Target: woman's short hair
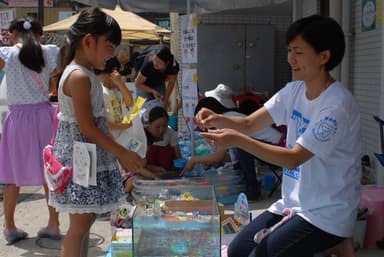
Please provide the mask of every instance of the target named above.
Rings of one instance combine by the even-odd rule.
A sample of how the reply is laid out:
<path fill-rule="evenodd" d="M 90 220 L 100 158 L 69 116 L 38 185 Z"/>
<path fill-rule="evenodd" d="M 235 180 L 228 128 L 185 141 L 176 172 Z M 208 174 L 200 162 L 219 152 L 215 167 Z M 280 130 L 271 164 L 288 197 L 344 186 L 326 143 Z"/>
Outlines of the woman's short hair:
<path fill-rule="evenodd" d="M 298 36 L 301 36 L 308 44 L 312 46 L 314 50 L 318 53 L 323 52 L 321 51 L 329 50 L 331 54 L 329 61 L 325 65 L 326 70 L 329 71 L 336 67 L 341 62 L 345 52 L 345 42 L 344 33 L 341 27 L 335 20 L 331 18 L 318 15 L 313 15 L 298 20 L 291 24 L 288 29 L 286 35 L 286 44 L 288 45 L 292 40 Z"/>

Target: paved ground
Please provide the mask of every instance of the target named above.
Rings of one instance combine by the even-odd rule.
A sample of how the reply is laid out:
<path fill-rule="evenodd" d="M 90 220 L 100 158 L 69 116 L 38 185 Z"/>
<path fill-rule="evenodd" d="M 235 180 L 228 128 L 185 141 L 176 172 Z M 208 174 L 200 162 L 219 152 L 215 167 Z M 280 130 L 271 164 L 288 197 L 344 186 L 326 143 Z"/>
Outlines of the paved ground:
<path fill-rule="evenodd" d="M 29 239 L 21 241 L 11 246 L 7 246 L 3 236 L 0 236 L 0 256 L 5 257 L 14 257 L 18 256 L 29 257 L 59 257 L 60 253 L 61 241 L 55 241 L 47 239 L 43 239 L 37 240 L 36 235 L 40 228 L 44 227 L 46 223 L 47 212 L 44 195 L 44 190 L 40 187 L 24 187 L 20 196 L 20 201 L 17 207 L 16 222 L 19 227 L 23 229 L 29 234 Z M 108 218 L 99 218 L 93 227 L 91 233 L 89 256 L 96 257 L 104 257 L 110 242 L 110 235 L 111 235 Z M 68 229 L 68 216 L 64 214 L 60 215 L 61 229 L 63 233 Z M 3 215 L 3 206 L 1 205 L 0 209 L 1 219 Z"/>
<path fill-rule="evenodd" d="M 36 240 L 36 234 L 39 229 L 46 225 L 46 221 L 47 211 L 42 187 L 24 187 L 21 192 L 20 201 L 17 207 L 16 221 L 18 226 L 29 233 L 29 238 L 19 242 L 11 246 L 7 246 L 3 236 L 0 236 L 0 257 L 60 257 L 60 251 L 61 241 L 54 241 L 47 239 Z M 92 228 L 91 233 L 89 256 L 96 257 L 104 257 L 110 243 L 111 234 L 108 217 L 104 218 L 98 218 Z M 280 194 L 276 192 L 273 198 L 269 198 L 264 196 L 262 200 L 250 204 L 253 214 L 256 215 L 269 206 L 271 202 Z M 359 251 L 357 257 L 384 257 L 384 250 L 368 250 L 364 249 Z M 68 220 L 67 215 L 60 215 L 62 233 L 66 231 L 68 226 Z M 1 203 L 0 208 L 0 221 L 3 217 L 3 207 Z M 230 212 L 233 206 L 226 206 L 226 212 Z"/>

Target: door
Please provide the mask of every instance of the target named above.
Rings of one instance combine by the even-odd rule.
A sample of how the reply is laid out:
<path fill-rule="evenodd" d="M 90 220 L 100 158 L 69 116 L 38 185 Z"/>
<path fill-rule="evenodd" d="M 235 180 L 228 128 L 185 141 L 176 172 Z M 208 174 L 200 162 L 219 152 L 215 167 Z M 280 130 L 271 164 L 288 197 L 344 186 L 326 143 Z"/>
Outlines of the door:
<path fill-rule="evenodd" d="M 275 39 L 273 27 L 268 25 L 246 25 L 246 40 L 245 63 L 245 90 L 250 90 L 253 92 L 263 92 L 267 91 L 270 96 L 273 92 L 274 88 L 274 51 Z"/>
<path fill-rule="evenodd" d="M 235 94 L 243 92 L 244 82 L 244 58 L 245 50 L 244 46 L 245 34 L 245 29 L 244 25 L 201 24 L 200 24 L 199 23 L 198 32 L 198 62 L 197 66 L 198 78 L 198 86 L 201 93 L 215 88 L 220 83 L 228 85 L 235 93 Z"/>
<path fill-rule="evenodd" d="M 221 82 L 231 87 L 235 95 L 239 95 L 249 90 L 256 92 L 262 92 L 267 91 L 271 94 L 273 92 L 274 84 L 274 31 L 272 26 L 268 25 L 220 24 L 199 24 L 198 31 L 198 62 L 197 66 L 198 78 L 198 86 L 201 93 L 214 88 Z"/>

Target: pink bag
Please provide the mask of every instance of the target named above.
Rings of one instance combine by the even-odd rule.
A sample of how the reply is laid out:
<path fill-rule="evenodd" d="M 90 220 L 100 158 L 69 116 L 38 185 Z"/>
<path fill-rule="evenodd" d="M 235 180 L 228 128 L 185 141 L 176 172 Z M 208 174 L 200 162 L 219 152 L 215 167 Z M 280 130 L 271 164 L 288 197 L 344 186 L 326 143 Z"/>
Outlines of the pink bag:
<path fill-rule="evenodd" d="M 66 167 L 61 164 L 56 158 L 53 154 L 53 142 L 56 135 L 56 131 L 58 126 L 58 120 L 57 115 L 59 112 L 59 107 L 57 106 L 54 113 L 53 126 L 53 136 L 50 142 L 43 150 L 44 174 L 49 190 L 58 193 L 62 193 L 65 189 L 68 183 L 73 175 L 73 167 Z"/>
<path fill-rule="evenodd" d="M 49 144 L 44 148 L 43 153 L 44 169 L 45 179 L 47 183 L 49 190 L 58 193 L 62 193 L 65 189 L 73 174 L 73 167 L 66 167 L 61 164 L 56 158 L 53 154 L 53 145 Z"/>

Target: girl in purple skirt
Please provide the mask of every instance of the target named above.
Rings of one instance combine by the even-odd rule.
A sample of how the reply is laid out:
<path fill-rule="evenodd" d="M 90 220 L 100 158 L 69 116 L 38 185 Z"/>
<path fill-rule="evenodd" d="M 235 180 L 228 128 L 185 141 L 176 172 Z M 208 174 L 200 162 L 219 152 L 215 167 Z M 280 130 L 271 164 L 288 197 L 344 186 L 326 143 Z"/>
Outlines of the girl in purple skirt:
<path fill-rule="evenodd" d="M 0 146 L 0 183 L 5 184 L 4 193 L 4 237 L 9 245 L 28 237 L 27 233 L 16 227 L 14 216 L 18 197 L 21 186 L 38 186 L 45 185 L 43 169 L 42 151 L 52 137 L 53 109 L 49 102 L 49 79 L 56 66 L 56 58 L 59 50 L 57 46 L 51 45 L 43 45 L 39 44 L 42 34 L 42 26 L 30 17 L 20 17 L 12 21 L 9 28 L 11 35 L 11 41 L 16 45 L 8 47 L 0 47 L 0 67 L 6 72 L 7 96 L 9 108 L 9 112 L 5 119 Z M 48 237 L 52 239 L 60 239 L 58 215 L 54 208 L 48 207 L 49 217 L 47 226 L 38 232 L 38 237 Z M 45 186 L 46 195 L 48 195 L 47 187 Z"/>

